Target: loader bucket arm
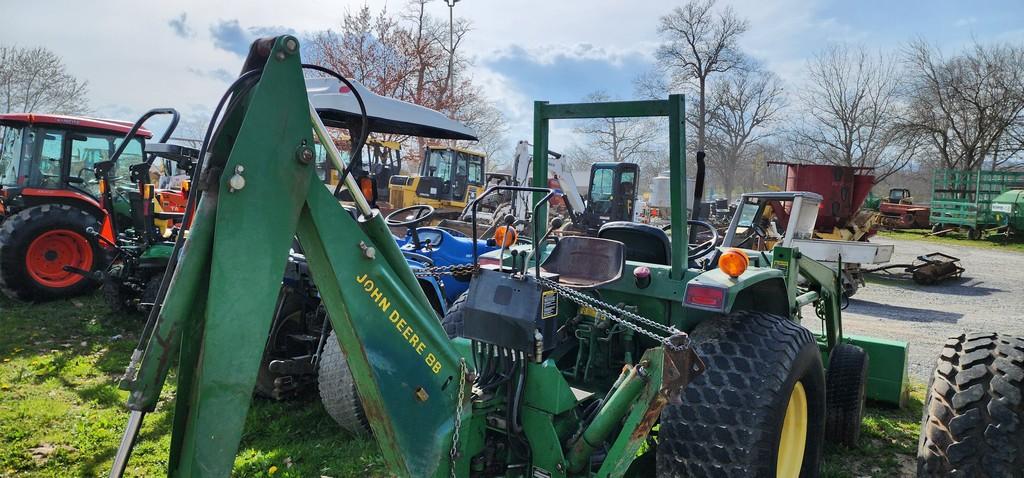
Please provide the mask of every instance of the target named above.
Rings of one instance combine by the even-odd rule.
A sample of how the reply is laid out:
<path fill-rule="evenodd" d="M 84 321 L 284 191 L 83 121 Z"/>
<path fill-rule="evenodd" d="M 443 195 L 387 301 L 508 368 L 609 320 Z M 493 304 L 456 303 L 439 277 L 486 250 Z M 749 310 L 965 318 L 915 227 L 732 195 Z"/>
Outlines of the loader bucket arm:
<path fill-rule="evenodd" d="M 380 215 L 364 209 L 361 219 L 353 219 L 316 177 L 312 159 L 313 131 L 319 120 L 307 97 L 296 38 L 287 36 L 256 41 L 246 61 L 246 70 L 258 70 L 251 87 L 235 94 L 211 143 L 209 162 L 200 180 L 203 195 L 160 313 L 143 351 L 135 356 L 122 386 L 130 391 L 129 406 L 133 413 L 130 425 L 154 408 L 172 362 L 178 362 L 178 384 L 168 476 L 229 476 L 238 447 L 292 239 L 297 235 L 352 372 L 367 415 L 389 469 L 400 476 L 436 476 L 449 474 L 453 431 L 456 421 L 456 399 L 467 375 L 463 357 L 450 342 Z M 121 448 L 130 450 L 134 436 L 126 432 Z M 331 141 L 322 142 L 339 162 L 340 158 Z"/>

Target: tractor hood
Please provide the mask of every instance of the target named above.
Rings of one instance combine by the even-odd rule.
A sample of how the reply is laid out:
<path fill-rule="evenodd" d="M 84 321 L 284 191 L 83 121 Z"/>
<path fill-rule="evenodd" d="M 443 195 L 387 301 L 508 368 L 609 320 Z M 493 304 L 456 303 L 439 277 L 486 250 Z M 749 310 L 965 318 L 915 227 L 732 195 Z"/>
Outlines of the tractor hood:
<path fill-rule="evenodd" d="M 369 121 L 369 128 L 371 132 L 406 135 L 440 139 L 477 140 L 476 133 L 470 128 L 434 110 L 407 102 L 378 95 L 357 81 L 351 80 L 364 102 Z M 335 78 L 306 78 L 307 95 L 327 126 L 346 128 L 358 127 L 361 120 L 359 105 L 349 88 Z"/>

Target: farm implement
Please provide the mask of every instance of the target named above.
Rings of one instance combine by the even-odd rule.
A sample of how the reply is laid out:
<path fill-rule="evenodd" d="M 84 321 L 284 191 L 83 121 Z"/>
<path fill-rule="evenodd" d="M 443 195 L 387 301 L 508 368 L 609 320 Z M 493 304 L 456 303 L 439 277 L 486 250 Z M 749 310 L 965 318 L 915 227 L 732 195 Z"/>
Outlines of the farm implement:
<path fill-rule="evenodd" d="M 178 113 L 171 109 L 146 114 L 172 114 L 171 124 L 159 142 L 147 142 L 153 135 L 141 125 L 115 121 L 51 115 L 21 114 L 0 115 L 0 218 L 0 287 L 8 296 L 24 300 L 43 300 L 76 295 L 92 289 L 102 283 L 97 279 L 105 269 L 118 236 L 137 226 L 138 214 L 164 214 L 164 208 L 173 210 L 184 201 L 182 190 L 157 189 L 150 182 L 150 167 L 157 156 L 180 152 L 180 147 L 164 144 L 177 123 Z M 124 185 L 131 176 L 131 185 Z M 161 222 L 167 227 L 166 217 Z"/>
<path fill-rule="evenodd" d="M 345 171 L 341 158 L 304 88 L 298 39 L 284 36 L 255 41 L 241 74 L 217 108 L 225 114 L 204 140 L 202 179 L 188 201 L 196 216 L 188 238 L 180 237 L 146 331 L 122 381 L 131 414 L 110 476 L 122 476 L 146 413 L 154 411 L 171 364 L 177 362 L 177 392 L 168 465 L 168 476 L 229 476 L 237 452 L 288 255 L 296 236 L 349 370 L 360 404 L 390 473 L 399 476 L 488 476 L 533 477 L 729 475 L 793 477 L 818 473 L 824 439 L 850 445 L 857 443 L 865 396 L 899 404 L 907 392 L 905 343 L 843 334 L 838 274 L 792 247 L 777 246 L 769 251 L 689 245 L 692 223 L 686 220 L 684 98 L 589 104 L 535 104 L 534 187 L 506 186 L 485 190 L 479 198 L 501 189 L 533 193 L 533 243 L 512 246 L 512 264 L 474 264 L 468 291 L 439 319 L 381 215 L 359 194 L 352 194 L 355 214 L 348 214 L 317 178 L 311 150 L 316 135 L 336 169 Z M 618 238 L 570 236 L 554 239 L 546 234 L 547 201 L 555 194 L 546 185 L 545 162 L 550 120 L 645 116 L 668 119 L 672 190 L 671 229 L 625 228 L 615 231 Z M 805 304 L 823 321 L 820 337 L 800 325 Z M 663 258 L 649 263 L 639 261 L 651 242 L 664 246 Z M 353 174 L 341 174 L 340 181 L 352 192 L 360 189 Z"/>

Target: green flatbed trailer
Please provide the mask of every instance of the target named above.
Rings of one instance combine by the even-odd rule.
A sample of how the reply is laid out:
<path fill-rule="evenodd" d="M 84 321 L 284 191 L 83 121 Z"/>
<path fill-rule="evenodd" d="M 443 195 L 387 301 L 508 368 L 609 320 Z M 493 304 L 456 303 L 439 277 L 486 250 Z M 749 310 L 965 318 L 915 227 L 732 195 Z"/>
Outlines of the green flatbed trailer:
<path fill-rule="evenodd" d="M 953 227 L 967 229 L 971 238 L 980 238 L 981 231 L 999 224 L 991 208 L 992 201 L 1001 194 L 1015 187 L 1024 187 L 1024 172 L 996 171 L 973 171 L 942 169 L 933 174 L 930 222 L 935 230 Z"/>

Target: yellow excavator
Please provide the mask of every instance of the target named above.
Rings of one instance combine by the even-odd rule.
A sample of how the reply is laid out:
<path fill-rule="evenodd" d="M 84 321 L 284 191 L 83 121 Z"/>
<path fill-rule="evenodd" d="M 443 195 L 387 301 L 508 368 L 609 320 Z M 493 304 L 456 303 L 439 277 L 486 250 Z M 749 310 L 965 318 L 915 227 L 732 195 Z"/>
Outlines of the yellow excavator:
<path fill-rule="evenodd" d="M 426 145 L 418 175 L 392 175 L 388 185 L 390 203 L 393 208 L 398 209 L 414 205 L 428 205 L 434 208 L 436 217 L 454 219 L 460 215 L 467 205 L 483 193 L 486 183 L 485 172 L 486 160 L 484 154 L 463 148 L 440 145 Z"/>

